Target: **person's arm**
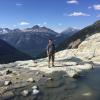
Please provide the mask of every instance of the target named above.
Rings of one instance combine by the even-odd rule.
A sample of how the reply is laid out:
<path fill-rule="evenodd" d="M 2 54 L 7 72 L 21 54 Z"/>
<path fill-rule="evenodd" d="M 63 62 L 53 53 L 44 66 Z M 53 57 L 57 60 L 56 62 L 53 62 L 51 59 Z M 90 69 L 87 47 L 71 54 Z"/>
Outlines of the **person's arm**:
<path fill-rule="evenodd" d="M 49 53 L 49 51 L 48 53 L 49 47 L 47 44 L 47 57 Z"/>

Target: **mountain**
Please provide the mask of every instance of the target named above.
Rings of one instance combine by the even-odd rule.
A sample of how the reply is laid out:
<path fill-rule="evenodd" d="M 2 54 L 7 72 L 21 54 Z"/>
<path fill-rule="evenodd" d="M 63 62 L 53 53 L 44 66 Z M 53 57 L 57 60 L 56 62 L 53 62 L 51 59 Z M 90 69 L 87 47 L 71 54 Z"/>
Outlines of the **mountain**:
<path fill-rule="evenodd" d="M 5 34 L 1 33 L 0 35 L 0 39 L 4 40 L 5 41 L 19 50 L 23 52 L 28 54 L 29 55 L 33 57 L 35 57 L 39 55 L 46 50 L 46 46 L 48 42 L 49 37 L 50 38 L 54 39 L 54 41 L 56 45 L 57 46 L 67 38 L 69 38 L 70 35 L 68 35 L 74 33 L 74 29 L 72 29 L 70 28 L 65 35 L 65 33 L 58 33 L 46 27 L 41 27 L 37 25 L 36 25 L 31 28 L 27 28 L 22 30 L 20 29 L 16 29 L 8 31 Z"/>
<path fill-rule="evenodd" d="M 40 27 L 37 25 L 36 25 L 31 28 L 27 28 L 22 30 L 18 29 L 11 30 L 10 32 L 6 32 L 5 34 L 1 33 L 3 34 L 0 34 L 0 39 L 4 40 L 5 41 L 19 50 L 30 55 L 34 57 L 38 55 L 39 53 L 44 51 L 45 49 L 49 38 L 51 38 L 55 39 L 57 34 L 59 33 L 55 32 L 52 30 L 48 28 L 44 27 Z"/>
<path fill-rule="evenodd" d="M 7 43 L 0 39 L 0 63 L 7 63 L 19 60 L 24 60 L 33 59 L 31 57 L 26 54 L 23 53 L 11 46 Z"/>
<path fill-rule="evenodd" d="M 79 29 L 75 29 L 75 28 L 70 27 L 68 28 L 56 36 L 57 41 L 61 41 L 59 43 L 63 42 L 64 40 L 70 37 L 74 34 L 79 31 Z"/>
<path fill-rule="evenodd" d="M 1 39 L 5 41 L 19 50 L 23 52 L 28 54 L 29 55 L 33 57 L 36 57 L 46 50 L 46 46 L 48 42 L 49 37 L 50 38 L 54 39 L 54 41 L 56 45 L 57 46 L 67 38 L 68 38 L 72 35 L 70 34 L 74 34 L 77 30 L 73 28 L 69 28 L 65 31 L 61 33 L 58 33 L 46 27 L 41 27 L 37 25 L 33 26 L 32 28 L 28 28 L 21 30 L 22 29 L 17 29 L 11 30 L 6 28 L 0 29 L 2 30 L 6 29 L 6 31 L 4 34 L 3 31 L 1 31 L 0 38 Z"/>
<path fill-rule="evenodd" d="M 100 20 L 97 21 L 93 24 L 89 26 L 88 26 L 74 34 L 69 38 L 65 39 L 64 42 L 63 42 L 58 46 L 58 50 L 63 50 L 61 49 L 70 48 L 68 49 L 73 48 L 77 48 L 82 41 L 83 41 L 90 36 L 98 32 L 100 32 Z"/>
<path fill-rule="evenodd" d="M 68 28 L 62 32 L 61 33 L 61 34 L 71 36 L 75 33 L 79 31 L 80 30 L 72 27 L 70 27 Z"/>
<path fill-rule="evenodd" d="M 7 28 L 0 28 L 0 34 L 5 34 L 11 32 L 11 30 Z"/>

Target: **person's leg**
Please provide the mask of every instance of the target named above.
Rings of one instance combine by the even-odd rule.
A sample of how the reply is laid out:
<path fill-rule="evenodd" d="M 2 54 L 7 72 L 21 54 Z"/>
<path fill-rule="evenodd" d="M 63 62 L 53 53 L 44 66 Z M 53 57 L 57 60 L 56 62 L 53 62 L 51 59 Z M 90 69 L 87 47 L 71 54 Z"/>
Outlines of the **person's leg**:
<path fill-rule="evenodd" d="M 55 56 L 55 54 L 52 54 L 52 66 L 54 66 Z"/>
<path fill-rule="evenodd" d="M 48 58 L 48 67 L 50 67 L 51 55 L 49 53 Z"/>

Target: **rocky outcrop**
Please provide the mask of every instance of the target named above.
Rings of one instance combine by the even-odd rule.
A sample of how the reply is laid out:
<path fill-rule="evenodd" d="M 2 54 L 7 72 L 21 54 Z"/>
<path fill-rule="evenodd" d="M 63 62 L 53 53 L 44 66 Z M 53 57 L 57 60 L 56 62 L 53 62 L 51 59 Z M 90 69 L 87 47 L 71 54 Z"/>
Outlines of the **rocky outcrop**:
<path fill-rule="evenodd" d="M 100 47 L 100 33 L 95 33 L 95 34 L 87 38 L 79 45 L 77 49 L 68 49 L 61 51 L 57 53 L 57 57 L 58 59 L 62 59 L 66 58 L 69 59 L 73 57 L 74 57 L 74 58 L 72 59 L 76 60 L 74 59 L 76 57 L 77 58 L 79 58 L 80 59 L 90 61 L 88 60 L 96 61 L 100 62 L 99 57 L 100 59 L 100 49 L 99 51 Z"/>
<path fill-rule="evenodd" d="M 81 56 L 88 59 L 92 59 L 93 61 L 93 58 L 98 58 L 96 57 L 100 56 L 100 49 L 99 51 L 100 47 L 100 33 L 97 33 L 93 35 L 88 38 L 79 45 L 77 53 L 78 56 Z"/>
<path fill-rule="evenodd" d="M 68 48 L 73 49 L 73 48 L 77 48 L 84 40 L 93 35 L 95 35 L 95 34 L 100 32 L 100 20 L 96 21 L 95 23 L 84 28 L 73 35 L 68 39 L 64 40 L 65 41 L 61 43 L 58 48 L 60 50 Z"/>

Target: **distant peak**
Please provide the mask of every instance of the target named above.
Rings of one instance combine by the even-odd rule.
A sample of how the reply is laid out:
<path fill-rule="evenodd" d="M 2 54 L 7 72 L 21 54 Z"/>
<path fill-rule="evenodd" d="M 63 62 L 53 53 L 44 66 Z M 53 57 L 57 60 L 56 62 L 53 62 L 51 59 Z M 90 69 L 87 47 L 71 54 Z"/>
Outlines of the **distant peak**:
<path fill-rule="evenodd" d="M 31 28 L 33 29 L 39 29 L 41 27 L 37 25 L 36 25 Z"/>
<path fill-rule="evenodd" d="M 71 27 L 68 27 L 67 29 L 62 32 L 63 33 L 75 32 L 79 31 L 79 29 Z"/>
<path fill-rule="evenodd" d="M 20 32 L 22 31 L 18 28 L 17 28 L 11 31 L 15 32 Z"/>
<path fill-rule="evenodd" d="M 40 27 L 46 29 L 48 28 L 44 26 L 43 26 L 44 27 Z"/>

